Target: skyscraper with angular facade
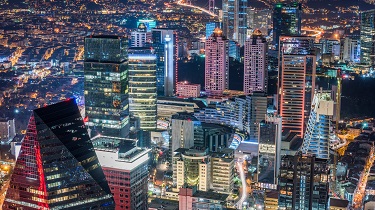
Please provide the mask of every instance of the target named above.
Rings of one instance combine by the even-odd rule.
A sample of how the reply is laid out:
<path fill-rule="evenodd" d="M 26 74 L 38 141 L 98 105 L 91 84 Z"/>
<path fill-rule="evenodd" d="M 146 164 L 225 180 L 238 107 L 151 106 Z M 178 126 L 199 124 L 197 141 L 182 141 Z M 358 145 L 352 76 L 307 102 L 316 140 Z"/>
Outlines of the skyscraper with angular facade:
<path fill-rule="evenodd" d="M 114 201 L 108 185 L 79 111 L 74 98 L 59 103 L 34 110 L 31 115 L 24 140 L 22 144 L 20 153 L 15 166 L 3 206 L 3 209 L 90 209 L 114 209 Z"/>
<path fill-rule="evenodd" d="M 288 129 L 293 132 L 297 132 L 300 137 L 303 137 L 308 119 L 310 114 L 311 107 L 311 103 L 315 87 L 316 71 L 316 56 L 313 50 L 314 38 L 301 36 L 280 36 L 279 84 L 278 89 L 279 97 L 279 113 L 282 117 L 283 121 L 283 129 Z"/>
<path fill-rule="evenodd" d="M 126 39 L 116 36 L 91 36 L 85 38 L 85 54 L 84 66 L 85 82 L 84 86 L 85 104 L 85 114 L 88 119 L 88 126 L 93 131 L 93 135 L 100 134 L 109 136 L 122 137 L 128 136 L 129 128 L 128 79 L 128 58 L 127 51 L 128 44 Z"/>
<path fill-rule="evenodd" d="M 157 69 L 156 73 L 157 83 L 157 92 L 158 96 L 173 96 L 175 92 L 176 88 L 176 83 L 178 80 L 178 69 L 177 65 L 178 47 L 177 42 L 178 38 L 175 30 L 167 29 L 156 28 L 152 30 L 152 47 L 154 48 L 157 59 Z"/>
<path fill-rule="evenodd" d="M 247 0 L 223 0 L 222 4 L 223 12 L 223 32 L 225 36 L 229 39 L 237 42 L 242 46 L 243 46 L 246 40 L 247 22 L 247 15 L 246 11 L 247 7 Z"/>
<path fill-rule="evenodd" d="M 228 40 L 224 36 L 222 30 L 216 28 L 211 36 L 207 39 L 205 49 L 205 90 L 208 95 L 222 95 L 223 91 L 229 88 L 229 47 Z"/>
<path fill-rule="evenodd" d="M 129 48 L 128 54 L 129 62 L 129 108 L 130 114 L 136 116 L 140 118 L 140 129 L 145 130 L 156 130 L 156 117 L 157 113 L 156 108 L 156 98 L 157 94 L 156 89 L 156 56 L 151 48 Z"/>
<path fill-rule="evenodd" d="M 246 95 L 251 94 L 255 91 L 267 92 L 268 68 L 267 70 L 268 64 L 267 66 L 268 57 L 267 50 L 268 52 L 268 47 L 267 43 L 260 30 L 255 30 L 251 38 L 246 41 L 244 49 L 244 81 L 243 90 Z"/>
<path fill-rule="evenodd" d="M 301 35 L 301 23 L 302 7 L 300 3 L 295 2 L 290 4 L 286 3 L 279 3 L 275 4 L 273 12 L 273 44 L 278 46 L 279 42 L 279 38 L 281 35 L 288 36 L 296 36 Z"/>
<path fill-rule="evenodd" d="M 374 45 L 375 39 L 374 37 L 375 33 L 375 10 L 368 10 L 370 11 L 365 11 L 361 13 L 361 20 L 360 37 L 361 41 L 360 45 L 361 51 L 360 62 L 366 64 L 370 65 L 374 65 L 375 63 L 375 43 Z"/>

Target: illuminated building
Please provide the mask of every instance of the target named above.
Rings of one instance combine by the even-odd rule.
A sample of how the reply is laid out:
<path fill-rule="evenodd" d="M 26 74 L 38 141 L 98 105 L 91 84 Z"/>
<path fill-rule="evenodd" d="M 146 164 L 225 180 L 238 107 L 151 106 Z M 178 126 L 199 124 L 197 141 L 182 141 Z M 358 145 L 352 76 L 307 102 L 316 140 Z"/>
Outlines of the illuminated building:
<path fill-rule="evenodd" d="M 149 176 L 148 167 L 150 149 L 144 149 L 136 146 L 137 144 L 136 140 L 125 139 L 121 138 L 101 136 L 97 136 L 91 139 L 101 166 L 102 167 L 116 205 L 116 210 L 127 209 L 132 209 L 147 210 L 148 206 L 147 202 L 148 196 L 148 180 Z"/>
<path fill-rule="evenodd" d="M 301 22 L 302 8 L 300 3 L 293 3 L 289 4 L 283 3 L 276 3 L 273 12 L 273 44 L 276 45 L 279 43 L 279 38 L 281 35 L 290 36 L 296 36 L 301 34 Z"/>
<path fill-rule="evenodd" d="M 260 10 L 256 10 L 253 8 L 249 8 L 251 7 L 247 8 L 247 25 L 249 32 L 248 30 L 248 34 L 251 35 L 255 29 L 257 29 L 261 31 L 263 35 L 268 35 L 271 28 L 272 23 L 271 22 L 272 11 L 268 9 Z M 249 37 L 251 36 L 246 36 Z"/>
<path fill-rule="evenodd" d="M 360 51 L 361 53 L 360 44 L 360 40 L 354 39 L 352 39 L 348 37 L 345 38 L 341 40 L 340 51 L 340 61 L 345 62 L 350 62 L 359 63 L 360 61 Z"/>
<path fill-rule="evenodd" d="M 313 210 L 324 210 L 328 208 L 329 188 L 329 165 L 326 159 L 317 158 L 313 155 L 303 155 L 300 153 L 293 156 L 288 155 L 281 158 L 281 162 L 280 173 L 278 185 L 279 195 L 278 205 L 280 210 L 292 210 L 296 209 Z"/>
<path fill-rule="evenodd" d="M 127 43 L 126 39 L 116 36 L 93 36 L 85 38 L 84 63 L 85 85 L 84 83 L 85 106 L 85 116 L 89 119 L 87 124 L 94 134 L 99 133 L 103 135 L 119 137 L 126 137 L 129 132 L 129 116 L 128 93 L 128 68 Z"/>
<path fill-rule="evenodd" d="M 191 84 L 185 81 L 186 82 L 178 82 L 177 85 L 176 95 L 179 97 L 183 97 L 187 98 L 194 97 L 199 97 L 200 95 L 201 88 L 200 84 Z"/>
<path fill-rule="evenodd" d="M 249 97 L 251 98 L 248 111 L 247 109 L 248 117 L 250 114 L 249 128 L 250 140 L 257 142 L 258 140 L 258 135 L 259 123 L 264 120 L 265 115 L 266 117 L 267 111 L 267 97 L 265 93 L 261 92 L 255 92 Z M 247 117 L 246 114 L 245 117 Z"/>
<path fill-rule="evenodd" d="M 229 48 L 228 41 L 223 35 L 223 32 L 218 28 L 216 28 L 213 34 L 207 39 L 205 49 L 205 90 L 208 95 L 222 95 L 223 91 L 229 88 L 229 56 L 228 52 Z"/>
<path fill-rule="evenodd" d="M 131 32 L 131 47 L 144 47 L 147 39 L 147 29 L 144 23 L 140 23 L 136 31 Z"/>
<path fill-rule="evenodd" d="M 15 119 L 0 119 L 0 140 L 3 141 L 10 141 L 16 136 L 15 125 Z"/>
<path fill-rule="evenodd" d="M 290 129 L 291 132 L 297 132 L 300 137 L 303 137 L 308 118 L 310 113 L 312 96 L 315 88 L 316 68 L 316 55 L 314 54 L 313 47 L 314 38 L 301 36 L 282 36 L 280 37 L 279 84 L 278 90 L 279 98 L 279 113 L 282 117 L 283 121 L 283 129 Z"/>
<path fill-rule="evenodd" d="M 207 23 L 206 24 L 206 39 L 208 39 L 212 34 L 216 28 L 221 28 L 220 23 L 221 22 L 209 22 Z"/>
<path fill-rule="evenodd" d="M 258 149 L 257 182 L 258 187 L 265 189 L 277 189 L 277 182 L 278 172 L 280 167 L 281 151 L 281 143 L 282 133 L 281 129 L 282 125 L 281 123 L 282 121 L 281 117 L 273 116 L 266 116 L 265 120 L 259 124 L 259 132 L 258 143 L 259 147 Z"/>
<path fill-rule="evenodd" d="M 239 61 L 241 59 L 240 56 L 240 46 L 237 42 L 230 40 L 229 41 L 229 47 L 228 49 L 229 57 Z"/>
<path fill-rule="evenodd" d="M 172 124 L 171 128 L 172 132 L 172 136 L 170 140 L 170 148 L 171 152 L 173 152 L 178 149 L 181 148 L 186 148 L 188 149 L 194 146 L 194 140 L 195 134 L 194 132 L 197 126 L 200 126 L 200 122 L 190 113 L 183 113 L 183 112 L 172 116 Z"/>
<path fill-rule="evenodd" d="M 178 193 L 179 201 L 179 210 L 189 210 L 194 209 L 205 210 L 209 210 L 213 209 L 218 210 L 222 210 L 227 209 L 226 206 L 226 199 L 227 201 L 229 195 L 228 194 L 224 194 L 211 191 L 206 192 L 204 191 L 200 191 L 195 187 L 188 187 L 184 187 L 179 189 L 179 195 Z"/>
<path fill-rule="evenodd" d="M 375 45 L 373 44 L 375 40 L 374 41 L 375 29 L 375 10 L 370 10 L 366 11 L 363 11 L 361 14 L 360 38 L 361 40 L 360 46 L 361 50 L 360 62 L 366 64 L 370 65 L 374 65 L 375 63 Z"/>
<path fill-rule="evenodd" d="M 267 43 L 260 30 L 255 30 L 251 38 L 246 41 L 244 49 L 244 81 L 243 90 L 246 95 L 251 94 L 255 91 L 267 92 L 268 68 L 267 70 L 268 64 L 268 57 L 267 50 L 268 52 L 268 47 Z"/>
<path fill-rule="evenodd" d="M 74 98 L 59 103 L 34 110 L 30 118 L 25 137 L 22 144 L 20 153 L 10 180 L 10 185 L 7 191 L 3 209 L 89 209 L 93 208 L 102 209 L 114 209 L 114 201 L 110 190 L 88 134 Z"/>
<path fill-rule="evenodd" d="M 264 208 L 264 209 L 269 210 L 278 210 L 278 192 L 276 191 L 266 191 L 265 195 Z"/>
<path fill-rule="evenodd" d="M 217 152 L 211 153 L 211 168 L 212 172 L 211 185 L 211 189 L 215 191 L 215 192 L 226 193 L 232 193 L 232 192 L 234 185 L 234 170 L 235 166 L 234 155 L 234 150 L 232 149 L 224 149 L 222 150 Z"/>
<path fill-rule="evenodd" d="M 157 92 L 158 96 L 173 96 L 175 92 L 175 85 L 178 80 L 177 78 L 178 74 L 177 69 L 178 69 L 177 64 L 177 56 L 178 52 L 177 47 L 178 47 L 177 42 L 177 34 L 175 30 L 156 28 L 152 30 L 152 47 L 154 48 L 157 59 L 157 69 L 156 73 L 157 83 Z"/>
<path fill-rule="evenodd" d="M 140 118 L 140 130 L 156 130 L 156 119 L 157 111 L 156 98 L 157 94 L 156 89 L 156 56 L 150 48 L 129 48 L 128 56 L 129 60 L 129 109 L 130 114 Z"/>
<path fill-rule="evenodd" d="M 229 39 L 238 42 L 242 47 L 244 44 L 246 39 L 247 21 L 247 17 L 246 19 L 247 13 L 246 14 L 247 4 L 247 0 L 223 0 L 222 6 L 223 10 L 223 32 L 225 36 Z"/>
<path fill-rule="evenodd" d="M 182 98 L 162 97 L 158 97 L 157 102 L 157 116 L 160 118 L 166 118 L 170 119 L 172 115 L 176 114 L 179 112 L 186 112 L 193 113 L 196 109 L 200 109 L 205 107 L 205 105 L 202 101 L 189 98 L 188 99 Z"/>
<path fill-rule="evenodd" d="M 147 30 L 147 32 L 151 32 L 153 28 L 154 29 L 156 26 L 156 21 L 152 19 L 141 19 L 137 21 L 137 25 L 138 27 L 140 23 L 142 23 L 146 26 Z"/>
<path fill-rule="evenodd" d="M 314 154 L 318 158 L 329 159 L 330 148 L 329 146 L 330 140 L 333 130 L 331 123 L 333 115 L 334 102 L 331 98 L 331 92 L 315 92 L 310 115 L 307 126 L 306 132 L 304 138 L 302 150 L 303 153 Z"/>

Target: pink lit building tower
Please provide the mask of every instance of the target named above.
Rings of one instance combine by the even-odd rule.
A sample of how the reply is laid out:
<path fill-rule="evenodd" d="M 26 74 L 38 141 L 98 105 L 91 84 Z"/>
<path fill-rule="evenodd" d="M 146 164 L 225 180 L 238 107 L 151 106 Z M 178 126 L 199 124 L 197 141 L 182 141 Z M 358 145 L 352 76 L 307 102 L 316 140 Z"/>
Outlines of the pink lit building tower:
<path fill-rule="evenodd" d="M 251 94 L 255 91 L 259 92 L 267 92 L 267 76 L 268 78 L 267 64 L 268 60 L 267 55 L 267 48 L 268 48 L 266 40 L 262 35 L 260 30 L 256 29 L 253 33 L 250 39 L 245 42 L 244 53 L 244 81 L 243 90 L 246 95 Z"/>
<path fill-rule="evenodd" d="M 229 41 L 224 37 L 221 29 L 216 28 L 211 36 L 206 40 L 205 53 L 205 88 L 207 95 L 215 96 L 222 95 L 223 91 L 229 88 Z"/>

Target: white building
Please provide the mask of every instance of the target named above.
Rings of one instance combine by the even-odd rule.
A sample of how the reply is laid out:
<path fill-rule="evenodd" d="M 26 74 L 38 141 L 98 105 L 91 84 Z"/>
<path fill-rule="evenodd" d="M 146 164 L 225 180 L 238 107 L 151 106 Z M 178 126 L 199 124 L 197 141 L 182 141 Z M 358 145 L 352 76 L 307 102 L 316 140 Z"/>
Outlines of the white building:
<path fill-rule="evenodd" d="M 138 27 L 137 31 L 135 31 L 131 32 L 131 47 L 144 47 L 147 40 L 147 30 L 146 26 L 142 23 L 140 23 Z"/>
<path fill-rule="evenodd" d="M 0 119 L 0 140 L 3 141 L 9 141 L 13 139 L 16 135 L 15 126 L 15 119 Z"/>
<path fill-rule="evenodd" d="M 267 92 L 267 80 L 268 74 L 267 65 L 268 61 L 267 54 L 268 47 L 267 43 L 260 30 L 255 30 L 251 38 L 246 41 L 244 49 L 244 79 L 243 90 L 245 94 L 251 94 L 255 91 Z"/>
<path fill-rule="evenodd" d="M 208 95 L 222 95 L 223 91 L 229 88 L 229 41 L 223 36 L 223 32 L 218 28 L 216 28 L 211 36 L 207 39 L 205 49 L 205 89 Z"/>
<path fill-rule="evenodd" d="M 178 82 L 177 84 L 177 88 L 176 95 L 179 97 L 183 97 L 187 98 L 192 97 L 199 97 L 200 95 L 201 88 L 200 84 L 191 84 L 185 81 L 183 82 Z"/>

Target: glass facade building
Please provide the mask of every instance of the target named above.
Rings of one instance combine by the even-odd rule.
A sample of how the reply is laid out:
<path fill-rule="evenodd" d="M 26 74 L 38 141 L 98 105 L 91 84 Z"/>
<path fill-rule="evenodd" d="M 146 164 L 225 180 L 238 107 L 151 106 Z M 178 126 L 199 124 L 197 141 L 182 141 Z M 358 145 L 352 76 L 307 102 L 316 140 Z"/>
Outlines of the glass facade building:
<path fill-rule="evenodd" d="M 217 28 L 221 28 L 221 26 L 220 22 L 210 22 L 206 23 L 206 39 L 208 39 L 213 33 L 216 27 Z"/>
<path fill-rule="evenodd" d="M 157 68 L 156 72 L 157 84 L 157 92 L 158 96 L 173 96 L 175 92 L 176 87 L 176 82 L 178 81 L 177 62 L 178 49 L 177 40 L 177 35 L 176 31 L 169 29 L 158 29 L 152 29 L 152 46 L 155 51 L 157 58 L 157 63 L 156 61 Z"/>
<path fill-rule="evenodd" d="M 283 3 L 278 3 L 274 5 L 273 16 L 273 43 L 274 45 L 278 45 L 279 41 L 279 37 L 282 35 L 289 36 L 296 36 L 301 34 L 301 23 L 302 7 L 300 3 L 293 3 L 289 4 Z"/>
<path fill-rule="evenodd" d="M 84 87 L 85 103 L 85 114 L 88 119 L 87 125 L 92 129 L 94 135 L 99 134 L 110 136 L 123 137 L 128 136 L 129 130 L 128 79 L 128 61 L 127 48 L 128 44 L 126 39 L 115 36 L 93 36 L 85 38 L 85 56 L 84 65 L 85 83 Z"/>
<path fill-rule="evenodd" d="M 156 98 L 157 94 L 156 87 L 156 56 L 150 48 L 130 48 L 128 56 L 129 60 L 129 108 L 130 114 L 136 116 L 140 118 L 140 129 L 145 130 L 155 130 L 156 128 L 157 121 L 156 117 L 157 113 L 156 106 Z"/>
<path fill-rule="evenodd" d="M 361 51 L 360 62 L 362 63 L 370 65 L 374 65 L 375 63 L 375 14 L 375 10 L 368 10 L 370 11 L 365 11 L 361 13 L 361 17 L 360 36 L 361 41 L 360 44 Z"/>
<path fill-rule="evenodd" d="M 79 111 L 74 98 L 59 103 L 34 110 L 31 115 L 24 140 L 11 178 L 10 183 L 3 206 L 3 209 L 78 209 L 114 209 L 114 201 L 108 185 Z"/>
<path fill-rule="evenodd" d="M 247 36 L 246 37 L 247 31 L 247 0 L 223 0 L 222 4 L 223 12 L 223 32 L 225 36 L 229 39 L 237 42 L 242 46 L 243 46 L 246 40 Z"/>

